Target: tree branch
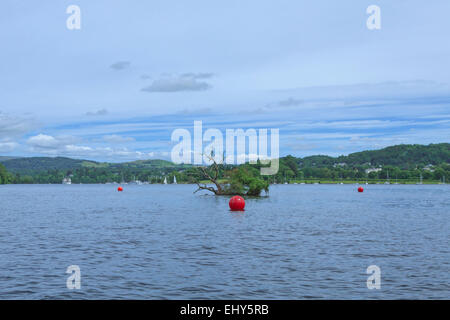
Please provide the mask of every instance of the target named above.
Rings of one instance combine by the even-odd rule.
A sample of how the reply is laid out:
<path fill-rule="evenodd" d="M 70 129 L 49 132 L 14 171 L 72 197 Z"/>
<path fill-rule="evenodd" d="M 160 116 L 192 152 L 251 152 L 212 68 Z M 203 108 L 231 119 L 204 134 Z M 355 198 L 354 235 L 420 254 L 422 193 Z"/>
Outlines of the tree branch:
<path fill-rule="evenodd" d="M 204 184 L 202 187 L 199 183 L 196 184 L 200 187 L 194 193 L 200 190 L 208 190 L 216 194 L 220 194 L 224 191 L 222 191 L 222 187 L 217 181 L 219 174 L 219 167 L 217 163 L 212 155 L 206 155 L 206 157 L 214 163 L 210 166 L 214 169 L 214 174 L 213 176 L 209 173 L 207 168 L 205 167 L 199 167 L 204 177 L 209 180 L 216 185 L 217 189 L 217 190 L 212 187 L 208 187 Z"/>
<path fill-rule="evenodd" d="M 212 187 L 208 187 L 205 183 L 203 186 L 198 183 L 197 182 L 198 188 L 196 191 L 193 192 L 195 193 L 201 190 L 207 190 L 213 192 L 215 194 L 217 194 L 217 190 L 216 190 Z"/>

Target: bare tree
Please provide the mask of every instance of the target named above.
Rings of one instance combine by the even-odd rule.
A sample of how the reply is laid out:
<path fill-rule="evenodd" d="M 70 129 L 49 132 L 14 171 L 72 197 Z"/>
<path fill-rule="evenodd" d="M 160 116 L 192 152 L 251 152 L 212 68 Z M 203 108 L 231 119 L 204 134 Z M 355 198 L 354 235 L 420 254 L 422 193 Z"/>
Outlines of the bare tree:
<path fill-rule="evenodd" d="M 207 186 L 207 184 L 202 184 L 198 182 L 196 184 L 198 185 L 198 189 L 193 193 L 195 193 L 201 190 L 207 190 L 214 193 L 216 195 L 220 195 L 224 194 L 224 192 L 223 188 L 219 182 L 218 181 L 219 171 L 219 167 L 212 154 L 211 152 L 211 155 L 207 155 L 208 159 L 214 163 L 208 168 L 203 166 L 199 167 L 199 168 L 202 173 L 204 178 L 209 180 L 215 185 L 217 189 L 211 186 Z"/>

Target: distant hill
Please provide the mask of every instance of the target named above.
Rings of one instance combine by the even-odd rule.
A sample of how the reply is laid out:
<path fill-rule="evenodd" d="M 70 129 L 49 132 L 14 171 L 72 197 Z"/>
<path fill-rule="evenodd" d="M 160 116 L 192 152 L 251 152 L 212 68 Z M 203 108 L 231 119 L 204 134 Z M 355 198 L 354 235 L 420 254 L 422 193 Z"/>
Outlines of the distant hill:
<path fill-rule="evenodd" d="M 16 159 L 20 157 L 1 156 L 0 157 L 0 162 L 12 159 Z"/>
<path fill-rule="evenodd" d="M 147 168 L 167 168 L 176 167 L 180 166 L 169 161 L 163 160 L 139 160 L 137 161 L 121 163 L 110 164 L 111 167 L 115 167 L 117 168 L 121 167 L 126 168 L 138 168 L 142 169 Z"/>
<path fill-rule="evenodd" d="M 337 161 L 336 158 L 330 157 L 331 156 L 319 155 L 313 155 L 315 156 L 310 156 L 303 158 L 296 158 L 298 159 L 298 163 L 300 167 L 325 167 L 332 166 Z"/>
<path fill-rule="evenodd" d="M 31 174 L 51 170 L 73 170 L 81 168 L 100 168 L 117 170 L 126 169 L 155 169 L 187 167 L 189 165 L 178 165 L 166 160 L 142 160 L 130 162 L 118 163 L 105 163 L 79 159 L 75 159 L 63 157 L 34 157 L 24 158 L 4 157 L 0 157 L 0 164 L 1 162 L 10 173 Z"/>
<path fill-rule="evenodd" d="M 388 165 L 397 166 L 403 168 L 409 168 L 431 164 L 436 165 L 444 163 L 450 163 L 450 143 L 442 143 L 440 144 L 420 145 L 416 144 L 412 145 L 399 145 L 387 147 L 381 150 L 365 151 L 350 154 L 345 157 L 339 157 L 337 161 L 345 161 L 351 164 L 362 164 L 370 162 L 373 165 Z"/>
<path fill-rule="evenodd" d="M 291 167 L 298 165 L 298 168 L 317 168 L 332 167 L 337 165 L 356 166 L 384 166 L 389 165 L 405 169 L 409 169 L 417 167 L 422 167 L 429 164 L 436 165 L 444 163 L 450 163 L 450 143 L 439 143 L 441 144 L 419 145 L 398 145 L 376 150 L 365 151 L 353 153 L 346 156 L 332 157 L 324 155 L 318 155 L 301 158 L 297 158 L 290 156 L 280 159 L 289 163 Z M 178 165 L 166 160 L 140 160 L 131 162 L 117 163 L 106 163 L 62 157 L 32 157 L 28 158 L 8 157 L 0 157 L 0 161 L 10 173 L 29 174 L 51 170 L 73 170 L 81 168 L 92 168 L 109 169 L 117 172 L 123 170 L 134 171 L 159 169 L 157 170 L 190 168 L 190 165 Z"/>
<path fill-rule="evenodd" d="M 361 165 L 382 166 L 394 166 L 405 169 L 410 169 L 418 166 L 422 167 L 429 164 L 436 165 L 444 163 L 450 163 L 450 143 L 439 143 L 441 144 L 420 145 L 416 144 L 412 145 L 399 145 L 387 147 L 379 150 L 372 150 L 353 153 L 346 156 L 333 157 L 325 156 L 312 156 L 303 158 L 299 158 L 299 165 L 302 167 L 327 167 L 344 163 L 349 166 Z"/>
<path fill-rule="evenodd" d="M 58 170 L 67 170 L 71 169 L 80 168 L 83 166 L 83 160 L 80 160 L 62 157 L 31 157 L 29 158 L 14 158 L 10 159 L 0 158 L 0 162 L 4 165 L 9 172 L 16 173 L 28 173 L 51 170 L 57 169 Z"/>

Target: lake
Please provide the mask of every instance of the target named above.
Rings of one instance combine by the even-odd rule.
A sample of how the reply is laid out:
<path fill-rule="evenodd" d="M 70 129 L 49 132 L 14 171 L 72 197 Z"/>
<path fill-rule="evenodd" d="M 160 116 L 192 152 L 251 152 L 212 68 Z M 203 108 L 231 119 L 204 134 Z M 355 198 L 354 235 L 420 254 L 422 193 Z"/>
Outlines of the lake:
<path fill-rule="evenodd" d="M 315 299 L 450 299 L 450 185 L 364 185 L 365 191 L 358 194 L 356 185 L 271 185 L 269 198 L 247 199 L 245 212 L 229 212 L 228 198 L 193 193 L 197 187 L 193 185 L 124 185 L 124 192 L 116 192 L 117 185 L 1 185 L 0 190 L 0 299 Z M 81 290 L 68 290 L 66 268 L 75 264 L 81 269 Z M 368 277 L 366 270 L 372 264 L 381 269 L 381 289 L 368 290 L 366 282 Z"/>

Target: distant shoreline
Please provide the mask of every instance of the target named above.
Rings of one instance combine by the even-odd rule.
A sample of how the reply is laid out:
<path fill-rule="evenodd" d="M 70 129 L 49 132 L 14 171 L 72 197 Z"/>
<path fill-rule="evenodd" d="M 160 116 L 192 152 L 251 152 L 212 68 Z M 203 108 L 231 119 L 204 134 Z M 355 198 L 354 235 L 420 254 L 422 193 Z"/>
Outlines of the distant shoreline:
<path fill-rule="evenodd" d="M 380 183 L 371 182 L 365 183 L 367 182 L 348 181 L 342 182 L 311 182 L 306 182 L 274 183 L 270 183 L 270 186 L 283 185 L 386 185 L 384 186 L 391 185 L 449 185 L 448 183 L 444 183 L 436 181 L 423 181 L 422 183 L 410 182 L 386 183 L 378 182 Z M 106 185 L 117 186 L 122 185 L 133 186 L 137 186 L 137 184 L 129 183 L 122 183 L 124 184 L 116 183 L 75 183 L 71 184 L 53 183 L 13 183 L 9 184 L 4 184 L 0 186 L 23 185 L 87 185 Z M 147 184 L 143 184 L 138 186 L 163 185 L 169 186 L 174 185 L 189 185 L 196 186 L 196 183 L 182 183 L 172 184 L 152 183 Z"/>

